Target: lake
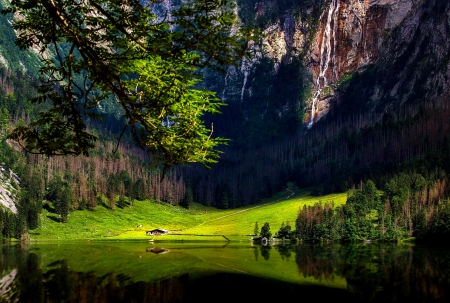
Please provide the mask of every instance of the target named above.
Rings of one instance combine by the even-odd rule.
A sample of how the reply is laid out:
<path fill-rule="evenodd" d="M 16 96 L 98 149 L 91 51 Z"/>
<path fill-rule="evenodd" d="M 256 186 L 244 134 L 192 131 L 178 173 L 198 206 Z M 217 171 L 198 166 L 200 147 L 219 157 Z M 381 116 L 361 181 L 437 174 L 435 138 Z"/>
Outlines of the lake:
<path fill-rule="evenodd" d="M 450 302 L 450 248 L 407 244 L 338 244 L 254 245 L 247 243 L 200 242 L 194 243 L 109 242 L 59 242 L 61 243 L 1 245 L 0 266 L 0 302 L 284 302 L 363 302 Z"/>

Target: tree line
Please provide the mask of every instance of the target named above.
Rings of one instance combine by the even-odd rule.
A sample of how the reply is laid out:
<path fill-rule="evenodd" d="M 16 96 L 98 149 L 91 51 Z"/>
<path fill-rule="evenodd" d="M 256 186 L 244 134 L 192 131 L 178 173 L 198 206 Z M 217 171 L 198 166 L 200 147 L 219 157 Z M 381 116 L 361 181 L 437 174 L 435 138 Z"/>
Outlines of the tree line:
<path fill-rule="evenodd" d="M 378 189 L 373 181 L 369 180 L 362 182 L 355 188 L 349 190 L 347 199 L 345 204 L 336 206 L 333 201 L 320 202 L 310 206 L 305 205 L 300 209 L 296 218 L 294 228 L 289 221 L 282 222 L 280 228 L 274 233 L 270 230 L 270 222 L 265 222 L 261 229 L 256 221 L 253 233 L 257 240 L 275 238 L 286 240 L 314 242 L 331 241 L 345 242 L 374 241 L 397 241 L 413 237 L 418 241 L 437 241 L 444 239 L 450 235 L 450 199 L 446 198 L 450 191 L 450 187 L 447 174 L 442 170 L 437 169 L 424 176 L 414 171 L 404 172 L 391 175 L 387 182 Z"/>
<path fill-rule="evenodd" d="M 163 174 L 163 170 L 156 168 L 150 168 L 143 154 L 129 146 L 119 148 L 115 155 L 110 152 L 114 147 L 113 143 L 98 144 L 97 155 L 89 157 L 75 157 L 63 156 L 47 158 L 41 155 L 19 154 L 3 139 L 0 145 L 1 153 L 0 160 L 6 168 L 10 168 L 20 176 L 20 193 L 17 198 L 18 214 L 16 215 L 5 209 L 0 212 L 0 228 L 4 237 L 8 238 L 12 237 L 19 238 L 22 234 L 39 226 L 39 216 L 43 207 L 53 212 L 61 222 L 66 222 L 71 212 L 84 209 L 94 210 L 98 207 L 117 208 L 132 207 L 134 200 L 152 199 L 168 203 L 172 205 L 183 205 L 188 204 L 185 184 L 182 176 L 173 171 Z"/>
<path fill-rule="evenodd" d="M 359 187 L 349 191 L 345 205 L 336 207 L 329 202 L 312 206 L 305 206 L 299 211 L 296 221 L 296 234 L 299 239 L 307 241 L 370 241 L 374 240 L 395 241 L 415 237 L 418 241 L 433 240 L 448 236 L 450 229 L 450 200 L 443 198 L 448 195 L 450 188 L 448 182 L 448 177 L 443 170 L 435 170 L 425 177 L 415 172 L 395 174 L 382 186 L 383 192 L 382 195 L 371 180 L 361 183 Z"/>

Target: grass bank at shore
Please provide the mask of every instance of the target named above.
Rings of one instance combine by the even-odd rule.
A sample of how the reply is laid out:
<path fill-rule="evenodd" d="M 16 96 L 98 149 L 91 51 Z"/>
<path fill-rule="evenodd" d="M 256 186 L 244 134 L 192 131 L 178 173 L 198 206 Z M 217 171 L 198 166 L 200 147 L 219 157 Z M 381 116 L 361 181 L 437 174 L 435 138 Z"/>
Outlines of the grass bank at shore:
<path fill-rule="evenodd" d="M 312 205 L 316 203 L 334 202 L 336 206 L 345 203 L 347 197 L 346 193 L 328 195 L 319 197 L 313 196 L 307 191 L 296 192 L 288 191 L 278 194 L 257 204 L 235 209 L 221 210 L 194 203 L 187 209 L 153 201 L 135 201 L 132 206 L 112 209 L 108 207 L 100 205 L 94 210 L 72 211 L 66 223 L 60 223 L 55 214 L 44 209 L 41 215 L 40 228 L 29 232 L 30 241 L 63 240 L 107 240 L 111 241 L 122 240 L 182 241 L 249 241 L 254 230 L 256 221 L 260 229 L 264 223 L 268 221 L 273 234 L 279 229 L 282 223 L 289 222 L 295 229 L 295 222 L 299 209 L 306 205 Z M 170 234 L 158 236 L 147 236 L 145 231 L 160 228 L 168 230 Z"/>

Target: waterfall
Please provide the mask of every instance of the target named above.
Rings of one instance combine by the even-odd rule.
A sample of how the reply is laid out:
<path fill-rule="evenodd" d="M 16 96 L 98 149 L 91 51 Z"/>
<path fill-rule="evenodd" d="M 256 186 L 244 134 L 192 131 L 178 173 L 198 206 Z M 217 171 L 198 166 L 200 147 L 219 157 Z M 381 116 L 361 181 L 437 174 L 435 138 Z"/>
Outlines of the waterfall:
<path fill-rule="evenodd" d="M 315 109 L 316 103 L 323 89 L 328 86 L 328 81 L 326 77 L 326 74 L 330 64 L 330 62 L 335 62 L 335 49 L 336 43 L 335 43 L 337 23 L 338 22 L 337 17 L 339 10 L 340 0 L 332 0 L 328 9 L 326 24 L 322 37 L 322 42 L 320 47 L 319 64 L 319 73 L 315 83 L 315 92 L 313 96 L 311 111 L 311 119 L 307 127 L 308 129 L 311 128 L 314 122 L 315 113 Z"/>
<path fill-rule="evenodd" d="M 243 102 L 244 95 L 245 89 L 250 72 L 253 64 L 252 60 L 248 58 L 244 58 L 242 62 L 241 68 L 241 72 L 242 72 L 244 77 L 243 82 L 242 88 L 241 89 L 240 102 Z"/>
<path fill-rule="evenodd" d="M 241 67 L 241 71 L 244 77 L 242 88 L 241 86 L 240 102 L 243 102 L 244 95 L 245 89 L 247 83 L 248 77 L 256 60 L 256 56 L 252 58 L 246 58 L 248 57 L 243 58 Z M 254 47 L 254 42 L 250 40 L 249 45 L 248 44 L 249 49 L 253 49 Z"/>

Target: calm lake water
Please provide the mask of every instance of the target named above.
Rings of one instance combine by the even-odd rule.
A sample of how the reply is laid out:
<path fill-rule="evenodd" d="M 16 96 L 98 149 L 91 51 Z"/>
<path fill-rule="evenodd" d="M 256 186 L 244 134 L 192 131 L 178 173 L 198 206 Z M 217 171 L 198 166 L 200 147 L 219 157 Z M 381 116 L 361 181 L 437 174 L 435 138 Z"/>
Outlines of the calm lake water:
<path fill-rule="evenodd" d="M 2 245 L 0 259 L 0 302 L 284 302 L 339 302 L 450 302 L 450 249 L 443 247 L 435 247 L 406 244 L 310 244 L 264 246 L 250 244 L 198 243 L 167 243 L 127 242 L 88 243 L 84 242 L 61 243 L 52 244 Z"/>

